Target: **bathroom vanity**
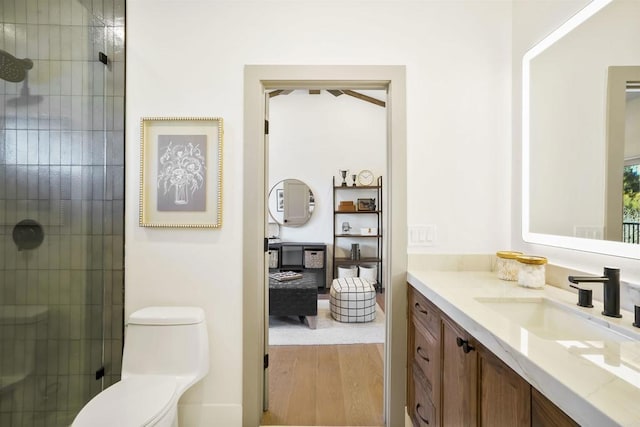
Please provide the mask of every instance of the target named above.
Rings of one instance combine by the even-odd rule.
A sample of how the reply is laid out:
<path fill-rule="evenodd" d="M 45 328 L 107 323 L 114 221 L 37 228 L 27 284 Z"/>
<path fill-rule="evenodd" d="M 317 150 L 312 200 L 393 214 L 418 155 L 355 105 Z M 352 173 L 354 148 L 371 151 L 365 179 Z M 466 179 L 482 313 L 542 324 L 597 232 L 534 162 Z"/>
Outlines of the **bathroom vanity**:
<path fill-rule="evenodd" d="M 594 301 L 595 308 L 577 308 L 577 294 L 548 285 L 541 289 L 526 289 L 513 282 L 498 280 L 494 272 L 482 271 L 449 272 L 412 270 L 408 274 L 408 348 L 407 407 L 414 426 L 451 425 L 572 426 L 640 425 L 640 330 L 631 326 L 633 314 L 624 311 L 622 320 L 601 316 L 602 304 Z"/>

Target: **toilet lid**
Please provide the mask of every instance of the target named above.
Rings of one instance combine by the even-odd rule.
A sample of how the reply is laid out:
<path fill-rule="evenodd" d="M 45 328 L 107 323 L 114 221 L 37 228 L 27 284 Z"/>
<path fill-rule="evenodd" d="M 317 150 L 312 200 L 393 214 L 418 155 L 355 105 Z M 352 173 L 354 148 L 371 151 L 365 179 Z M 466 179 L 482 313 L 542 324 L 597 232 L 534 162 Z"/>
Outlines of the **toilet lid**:
<path fill-rule="evenodd" d="M 138 376 L 125 379 L 109 387 L 92 399 L 80 412 L 76 417 L 72 425 L 74 427 L 110 427 L 114 426 L 123 427 L 137 427 L 150 425 L 170 409 L 173 404 L 176 390 L 176 378 L 166 376 Z"/>

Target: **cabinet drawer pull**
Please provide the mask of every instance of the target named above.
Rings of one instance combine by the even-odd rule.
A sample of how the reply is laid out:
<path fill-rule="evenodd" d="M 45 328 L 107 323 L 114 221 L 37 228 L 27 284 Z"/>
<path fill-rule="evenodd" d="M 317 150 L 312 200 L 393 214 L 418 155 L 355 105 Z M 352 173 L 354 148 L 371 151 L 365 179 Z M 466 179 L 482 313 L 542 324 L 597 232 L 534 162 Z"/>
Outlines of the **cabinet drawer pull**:
<path fill-rule="evenodd" d="M 417 310 L 421 313 L 428 315 L 428 311 L 422 308 L 420 304 L 417 301 L 414 305 Z"/>
<path fill-rule="evenodd" d="M 421 420 L 426 424 L 430 424 L 428 419 L 424 417 L 422 416 L 424 415 L 420 414 L 420 410 L 422 407 L 423 406 L 419 403 L 417 404 L 416 405 L 416 413 Z"/>
<path fill-rule="evenodd" d="M 424 354 L 423 349 L 421 346 L 418 346 L 416 350 L 416 352 L 421 358 L 427 362 L 430 362 L 430 360 L 428 356 Z"/>
<path fill-rule="evenodd" d="M 465 340 L 460 337 L 456 337 L 456 343 L 458 347 L 462 347 L 463 348 L 463 352 L 466 354 L 476 349 L 474 347 L 470 345 L 468 340 Z"/>

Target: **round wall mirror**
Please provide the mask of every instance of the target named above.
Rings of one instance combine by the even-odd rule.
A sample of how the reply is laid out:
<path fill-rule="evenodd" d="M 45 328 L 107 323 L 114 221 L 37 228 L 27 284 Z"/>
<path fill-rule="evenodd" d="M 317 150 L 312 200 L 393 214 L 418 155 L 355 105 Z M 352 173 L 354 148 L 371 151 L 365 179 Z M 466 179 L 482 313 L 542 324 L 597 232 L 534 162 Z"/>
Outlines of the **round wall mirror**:
<path fill-rule="evenodd" d="M 283 226 L 297 227 L 305 224 L 310 219 L 315 206 L 315 201 L 314 194 L 304 182 L 296 179 L 286 179 L 279 182 L 272 187 L 269 193 L 269 212 L 274 221 Z"/>

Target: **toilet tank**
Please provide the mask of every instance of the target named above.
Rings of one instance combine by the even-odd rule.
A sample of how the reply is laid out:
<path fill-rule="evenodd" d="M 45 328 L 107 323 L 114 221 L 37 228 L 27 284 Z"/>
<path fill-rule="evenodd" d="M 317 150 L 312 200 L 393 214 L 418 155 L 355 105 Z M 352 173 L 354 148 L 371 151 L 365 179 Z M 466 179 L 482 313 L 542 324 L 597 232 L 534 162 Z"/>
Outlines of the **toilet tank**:
<path fill-rule="evenodd" d="M 126 329 L 122 366 L 122 378 L 133 375 L 169 375 L 181 378 L 186 385 L 192 384 L 206 375 L 209 368 L 209 350 L 204 311 L 198 307 L 147 307 L 132 313 L 129 317 Z"/>

